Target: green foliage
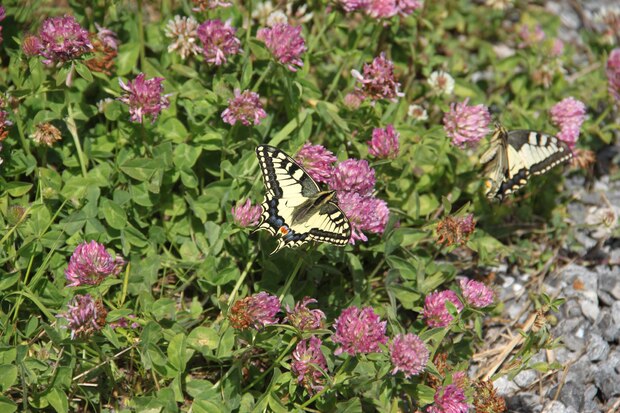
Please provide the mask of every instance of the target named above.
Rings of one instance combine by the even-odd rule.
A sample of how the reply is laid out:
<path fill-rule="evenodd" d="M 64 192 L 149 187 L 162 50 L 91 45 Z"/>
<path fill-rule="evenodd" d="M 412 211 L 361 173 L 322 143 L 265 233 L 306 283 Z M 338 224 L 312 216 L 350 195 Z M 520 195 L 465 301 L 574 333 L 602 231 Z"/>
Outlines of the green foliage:
<path fill-rule="evenodd" d="M 453 371 L 465 370 L 482 336 L 482 318 L 494 309 L 448 308 L 458 319 L 447 328 L 429 329 L 421 316 L 426 294 L 451 287 L 457 275 L 484 276 L 487 269 L 508 259 L 522 267 L 540 268 L 549 258 L 531 254 L 539 240 L 558 245 L 569 229 L 562 223 L 561 170 L 536 180 L 503 204 L 490 203 L 482 194 L 478 149 L 460 149 L 449 142 L 441 120 L 453 101 L 489 105 L 507 128 L 555 131 L 547 114 L 550 106 L 569 95 L 587 102 L 589 116 L 584 125 L 580 146 L 598 148 L 612 141 L 614 125 L 604 80 L 603 47 L 585 33 L 588 63 L 575 64 L 576 46 L 568 43 L 562 56 L 550 58 L 548 42 L 519 48 L 518 26 L 510 16 L 521 15 L 521 24 L 540 25 L 550 39 L 557 35 L 559 18 L 522 2 L 506 11 L 492 10 L 476 1 L 429 1 L 412 15 L 391 17 L 383 24 L 359 12 L 350 14 L 328 1 L 294 2 L 292 10 L 306 15 L 302 33 L 306 43 L 303 67 L 296 74 L 274 61 L 264 43 L 256 39 L 256 31 L 265 24 L 251 17 L 257 1 L 235 1 L 235 6 L 194 13 L 198 21 L 229 18 L 244 51 L 221 66 L 209 65 L 201 55 L 185 59 L 166 50 L 171 41 L 163 32 L 173 15 L 187 15 L 194 5 L 184 2 L 69 2 L 71 9 L 48 8 L 41 2 L 3 2 L 7 15 L 3 25 L 0 80 L 11 125 L 0 153 L 0 385 L 0 411 L 182 411 L 207 412 L 297 411 L 388 412 L 419 409 L 433 402 L 437 384 L 449 384 Z M 254 150 L 259 143 L 269 143 L 293 155 L 307 142 L 324 145 L 340 159 L 368 159 L 377 174 L 376 194 L 391 208 L 385 232 L 340 249 L 330 245 L 311 245 L 270 255 L 276 241 L 268 234 L 235 225 L 230 208 L 248 198 L 256 205 L 265 194 Z M 236 300 L 266 290 L 291 308 L 305 296 L 314 297 L 326 315 L 327 327 L 314 333 L 321 336 L 328 367 L 323 372 L 324 389 L 311 395 L 291 371 L 291 354 L 298 342 L 310 336 L 284 323 L 258 330 L 235 331 L 227 317 Z M 371 306 L 388 324 L 388 336 L 413 331 L 424 340 L 432 355 L 449 354 L 450 372 L 430 363 L 425 373 L 408 379 L 393 373 L 388 350 L 360 356 L 334 355 L 333 320 L 348 306 Z M 57 67 L 43 64 L 39 56 L 28 58 L 20 48 L 26 33 L 35 33 L 44 18 L 69 13 L 92 33 L 96 22 L 118 33 L 120 43 L 111 73 L 97 71 L 85 63 L 92 55 Z M 120 273 L 95 287 L 68 287 L 65 272 L 75 246 L 94 239 L 128 261 Z M 350 108 L 344 98 L 358 85 L 350 74 L 383 52 L 393 63 L 405 97 Z M 118 81 L 135 79 L 138 73 L 161 78 L 171 105 L 153 122 L 131 123 Z M 73 337 L 63 316 L 74 296 L 87 293 L 101 298 L 108 313 L 104 328 L 86 337 Z M 258 126 L 228 125 L 221 117 L 236 89 L 257 91 L 268 115 Z M 392 123 L 400 134 L 400 156 L 390 161 L 376 160 L 367 153 L 372 130 Z M 473 213 L 478 226 L 468 239 L 453 246 L 438 242 L 438 224 L 447 216 L 462 216 Z M 457 80 L 453 94 L 435 94 L 425 79 L 441 68 Z M 58 127 L 63 140 L 48 147 L 30 139 L 42 122 Z M 539 348 L 550 345 L 550 338 L 540 332 L 517 356 L 525 363 Z M 406 114 L 411 103 L 424 104 L 429 119 L 417 120 Z M 589 64 L 599 65 L 585 76 L 579 72 Z M 120 319 L 138 324 L 113 328 Z M 499 47 L 515 52 L 502 56 Z"/>

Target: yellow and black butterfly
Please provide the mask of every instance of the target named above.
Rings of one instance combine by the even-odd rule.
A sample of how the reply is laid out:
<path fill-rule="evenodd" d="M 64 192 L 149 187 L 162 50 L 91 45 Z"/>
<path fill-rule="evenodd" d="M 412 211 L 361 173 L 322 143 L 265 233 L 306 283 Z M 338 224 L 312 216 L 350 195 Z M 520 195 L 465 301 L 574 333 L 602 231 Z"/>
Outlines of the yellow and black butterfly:
<path fill-rule="evenodd" d="M 309 241 L 325 242 L 341 246 L 347 245 L 351 235 L 351 227 L 348 219 L 335 201 L 335 191 L 320 191 L 318 185 L 305 170 L 284 152 L 272 146 L 266 145 L 261 145 L 256 148 L 256 152 L 261 169 L 266 190 L 265 200 L 262 204 L 263 212 L 257 230 L 263 229 L 278 237 L 278 245 L 272 254 L 284 247 L 298 247 Z"/>
<path fill-rule="evenodd" d="M 480 161 L 484 165 L 485 187 L 485 194 L 488 198 L 501 200 L 505 196 L 516 191 L 527 183 L 530 176 L 544 174 L 552 168 L 571 159 L 573 155 L 571 150 L 566 143 L 554 136 L 535 131 L 525 130 L 508 131 L 500 125 L 496 125 L 496 129 L 490 143 L 490 147 L 482 155 Z"/>

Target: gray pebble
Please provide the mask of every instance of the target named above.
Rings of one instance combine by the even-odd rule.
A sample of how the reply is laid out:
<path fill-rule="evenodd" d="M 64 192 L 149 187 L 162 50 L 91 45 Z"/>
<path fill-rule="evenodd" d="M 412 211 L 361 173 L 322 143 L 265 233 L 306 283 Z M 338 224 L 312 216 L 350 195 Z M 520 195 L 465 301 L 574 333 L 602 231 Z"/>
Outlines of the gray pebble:
<path fill-rule="evenodd" d="M 514 381 L 517 385 L 523 389 L 527 389 L 536 381 L 538 377 L 538 373 L 532 369 L 522 371 L 514 377 Z"/>
<path fill-rule="evenodd" d="M 591 334 L 588 338 L 586 344 L 586 349 L 589 360 L 596 362 L 597 361 L 605 360 L 608 355 L 610 350 L 609 345 L 600 335 L 596 334 Z"/>

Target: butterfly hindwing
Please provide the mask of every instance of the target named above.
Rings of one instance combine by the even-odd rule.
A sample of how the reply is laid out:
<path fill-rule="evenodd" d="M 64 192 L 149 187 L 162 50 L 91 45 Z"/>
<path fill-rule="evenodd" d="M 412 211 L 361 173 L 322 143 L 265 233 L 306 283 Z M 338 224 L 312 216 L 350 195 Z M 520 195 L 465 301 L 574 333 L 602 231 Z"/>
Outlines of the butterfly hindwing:
<path fill-rule="evenodd" d="M 535 131 L 523 130 L 518 130 L 507 132 L 503 127 L 498 127 L 490 143 L 490 147 L 481 157 L 481 162 L 485 164 L 486 188 L 486 197 L 491 198 L 501 199 L 506 195 L 516 191 L 527 183 L 530 176 L 543 174 L 559 164 L 567 161 L 572 157 L 572 153 L 568 145 L 554 136 Z"/>
<path fill-rule="evenodd" d="M 274 147 L 266 145 L 261 145 L 255 148 L 261 169 L 266 190 L 265 200 L 262 205 L 263 211 L 261 221 L 256 229 L 265 229 L 278 238 L 278 246 L 274 252 L 283 247 L 297 247 L 309 241 L 315 241 L 331 243 L 337 245 L 347 245 L 351 232 L 350 223 L 342 211 L 334 201 L 335 195 L 333 191 L 321 192 L 317 184 L 304 169 L 289 156 L 282 151 Z"/>

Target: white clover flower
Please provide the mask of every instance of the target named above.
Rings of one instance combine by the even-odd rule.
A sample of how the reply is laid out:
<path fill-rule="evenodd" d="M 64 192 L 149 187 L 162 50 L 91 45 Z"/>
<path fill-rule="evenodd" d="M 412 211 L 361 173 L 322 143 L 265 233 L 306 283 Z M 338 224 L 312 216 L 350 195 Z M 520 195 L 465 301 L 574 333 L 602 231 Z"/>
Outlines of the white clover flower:
<path fill-rule="evenodd" d="M 415 104 L 413 104 L 409 106 L 408 111 L 408 116 L 412 118 L 413 118 L 414 121 L 424 121 L 428 120 L 428 114 L 426 110 L 422 106 Z"/>
<path fill-rule="evenodd" d="M 195 18 L 191 16 L 187 17 L 183 17 L 176 15 L 173 19 L 169 20 L 165 29 L 165 36 L 175 40 L 174 42 L 168 46 L 168 52 L 172 52 L 177 51 L 180 56 L 185 59 L 191 55 L 195 55 L 200 52 L 200 48 L 197 44 L 197 33 L 198 23 Z"/>
<path fill-rule="evenodd" d="M 440 95 L 444 94 L 448 95 L 453 92 L 455 83 L 453 78 L 447 72 L 441 71 L 433 71 L 429 77 L 427 81 L 428 83 L 436 94 Z"/>
<path fill-rule="evenodd" d="M 259 23 L 264 24 L 272 13 L 275 11 L 274 7 L 271 1 L 268 0 L 263 2 L 258 2 L 255 6 L 252 12 L 252 19 L 257 20 Z"/>
<path fill-rule="evenodd" d="M 283 12 L 279 10 L 274 10 L 268 17 L 266 21 L 266 25 L 270 27 L 272 27 L 278 24 L 288 24 L 288 19 L 287 15 Z"/>

